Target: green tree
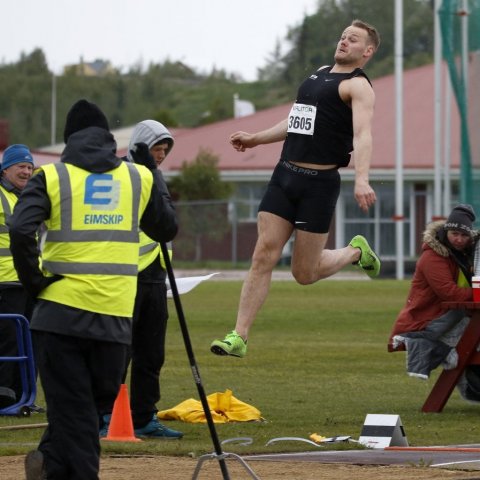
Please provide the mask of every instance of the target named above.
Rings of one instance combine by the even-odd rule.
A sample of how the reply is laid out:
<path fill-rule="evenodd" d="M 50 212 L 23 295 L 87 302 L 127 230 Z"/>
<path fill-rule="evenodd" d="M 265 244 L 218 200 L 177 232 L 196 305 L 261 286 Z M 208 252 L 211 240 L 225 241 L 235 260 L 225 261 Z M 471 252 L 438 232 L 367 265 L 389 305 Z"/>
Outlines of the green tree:
<path fill-rule="evenodd" d="M 183 234 L 175 244 L 181 249 L 195 252 L 195 261 L 200 261 L 202 257 L 202 239 L 218 240 L 228 231 L 229 225 L 227 219 L 227 200 L 231 194 L 233 189 L 231 184 L 221 180 L 218 165 L 219 158 L 209 150 L 201 149 L 191 164 L 184 161 L 180 174 L 169 182 L 169 188 L 173 198 L 177 200 L 177 209 L 180 227 Z"/>
<path fill-rule="evenodd" d="M 174 117 L 171 111 L 166 109 L 161 109 L 157 111 L 156 111 L 154 115 L 153 114 L 153 119 L 169 127 L 173 128 L 178 127 L 178 123 L 176 119 Z"/>
<path fill-rule="evenodd" d="M 291 84 L 298 84 L 305 76 L 321 66 L 332 64 L 334 51 L 341 32 L 354 19 L 359 18 L 375 26 L 381 34 L 381 47 L 367 66 L 367 71 L 371 77 L 393 73 L 394 57 L 394 2 L 373 0 L 322 0 L 316 13 L 306 16 L 300 25 L 290 29 L 287 39 L 291 43 L 291 48 L 282 60 L 285 65 L 283 75 L 284 81 Z M 404 0 L 404 52 L 406 68 L 417 66 L 431 61 L 433 53 L 433 13 L 430 0 Z"/>
<path fill-rule="evenodd" d="M 40 48 L 35 49 L 29 54 L 22 53 L 19 62 L 15 66 L 15 70 L 19 73 L 26 75 L 30 75 L 49 74 L 48 66 L 44 52 Z"/>
<path fill-rule="evenodd" d="M 281 53 L 281 44 L 279 40 L 277 40 L 275 47 L 273 51 L 267 59 L 264 67 L 258 69 L 258 76 L 259 80 L 266 81 L 275 81 L 280 78 L 284 68 L 283 59 Z"/>
<path fill-rule="evenodd" d="M 162 63 L 152 63 L 145 67 L 139 62 L 122 75 L 120 68 L 116 73 L 102 78 L 76 75 L 75 69 L 56 78 L 56 138 L 61 140 L 65 117 L 70 106 L 81 97 L 98 103 L 106 114 L 112 129 L 133 125 L 146 118 L 155 118 L 169 126 L 192 127 L 233 117 L 233 98 L 234 92 L 253 102 L 257 111 L 291 101 L 300 82 L 320 66 L 332 63 L 334 50 L 342 29 L 356 17 L 376 25 L 382 37 L 380 49 L 365 69 L 371 78 L 393 73 L 394 63 L 394 1 L 364 0 L 319 0 L 317 11 L 297 24 L 289 27 L 284 39 L 287 43 L 283 54 L 278 39 L 272 47 L 273 52 L 258 72 L 259 80 L 244 83 L 238 75 L 213 68 L 210 73 L 201 73 L 179 61 L 169 60 Z M 8 121 L 10 134 L 9 143 L 25 143 L 34 149 L 50 143 L 52 76 L 42 49 L 36 49 L 29 53 L 22 53 L 18 61 L 10 64 L 0 64 L 0 118 Z M 430 0 L 404 0 L 404 64 L 406 69 L 431 62 L 433 54 L 433 13 Z"/>

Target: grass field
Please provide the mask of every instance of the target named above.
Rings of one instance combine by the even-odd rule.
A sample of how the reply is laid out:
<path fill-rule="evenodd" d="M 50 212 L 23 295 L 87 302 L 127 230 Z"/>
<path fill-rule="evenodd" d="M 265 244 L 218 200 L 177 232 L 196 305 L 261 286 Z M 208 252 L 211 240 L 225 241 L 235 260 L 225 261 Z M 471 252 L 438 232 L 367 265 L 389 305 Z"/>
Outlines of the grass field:
<path fill-rule="evenodd" d="M 318 448 L 305 443 L 281 442 L 265 447 L 269 439 L 286 436 L 307 438 L 312 432 L 324 436 L 349 435 L 358 440 L 367 413 L 400 415 L 410 445 L 440 445 L 480 443 L 478 417 L 480 406 L 467 403 L 455 391 L 441 414 L 424 414 L 420 409 L 439 372 L 426 382 L 406 376 L 404 353 L 387 353 L 386 344 L 393 321 L 405 300 L 409 282 L 390 280 L 372 281 L 325 281 L 306 287 L 290 282 L 273 282 L 268 300 L 261 311 L 251 332 L 248 355 L 245 359 L 218 357 L 209 352 L 210 342 L 233 328 L 241 282 L 206 282 L 181 299 L 203 385 L 207 394 L 231 389 L 235 397 L 258 408 L 266 420 L 261 423 L 239 423 L 217 424 L 216 429 L 221 440 L 237 437 L 251 437 L 254 443 L 245 447 L 231 442 L 226 449 L 239 454 L 269 452 L 314 450 Z M 187 398 L 199 398 L 186 353 L 172 301 L 167 339 L 167 359 L 162 374 L 162 398 L 158 409 L 171 408 Z M 168 422 L 169 426 L 183 431 L 185 435 L 181 441 L 149 441 L 127 444 L 103 443 L 104 451 L 135 454 L 198 455 L 214 451 L 207 424 Z M 0 455 L 24 453 L 35 445 L 42 433 L 41 429 L 1 430 Z M 29 418 L 0 417 L 0 426 L 28 424 L 47 421 L 44 415 L 34 414 Z M 352 444 L 334 444 L 327 448 L 352 448 Z M 37 403 L 44 404 L 41 389 Z"/>

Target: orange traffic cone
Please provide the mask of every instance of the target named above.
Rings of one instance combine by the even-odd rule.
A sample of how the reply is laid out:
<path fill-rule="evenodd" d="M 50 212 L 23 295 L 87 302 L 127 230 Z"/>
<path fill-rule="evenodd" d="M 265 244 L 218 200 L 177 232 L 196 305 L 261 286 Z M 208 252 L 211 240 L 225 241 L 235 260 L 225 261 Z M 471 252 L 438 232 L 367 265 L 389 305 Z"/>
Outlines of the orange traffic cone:
<path fill-rule="evenodd" d="M 135 437 L 134 432 L 127 387 L 126 384 L 121 384 L 119 392 L 115 401 L 107 435 L 107 436 L 101 439 L 103 440 L 125 442 L 140 442 L 141 440 Z"/>

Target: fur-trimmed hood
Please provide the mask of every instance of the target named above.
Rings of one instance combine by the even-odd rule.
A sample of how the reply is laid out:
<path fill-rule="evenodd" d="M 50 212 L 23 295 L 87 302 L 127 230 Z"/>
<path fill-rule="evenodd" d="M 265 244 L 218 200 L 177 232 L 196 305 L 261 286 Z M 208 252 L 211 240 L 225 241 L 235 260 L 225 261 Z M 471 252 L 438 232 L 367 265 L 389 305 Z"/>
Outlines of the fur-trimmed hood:
<path fill-rule="evenodd" d="M 460 252 L 451 248 L 446 240 L 446 231 L 444 227 L 446 220 L 440 220 L 427 224 L 423 237 L 422 252 L 416 263 L 415 269 L 407 299 L 394 324 L 390 337 L 390 343 L 394 336 L 408 332 L 415 332 L 423 330 L 433 319 L 437 319 L 447 312 L 443 302 L 450 301 L 464 302 L 472 301 L 472 289 L 462 282 L 462 286 L 458 283 L 460 270 L 469 284 L 472 275 L 471 252 Z M 478 231 L 474 232 L 473 243 L 478 239 Z"/>

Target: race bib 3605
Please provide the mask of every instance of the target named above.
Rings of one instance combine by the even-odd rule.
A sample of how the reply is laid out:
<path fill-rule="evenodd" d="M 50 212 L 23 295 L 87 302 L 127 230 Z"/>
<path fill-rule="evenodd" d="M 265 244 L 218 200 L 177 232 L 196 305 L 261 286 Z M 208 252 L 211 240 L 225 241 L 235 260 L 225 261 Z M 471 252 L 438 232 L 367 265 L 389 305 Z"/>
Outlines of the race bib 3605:
<path fill-rule="evenodd" d="M 313 135 L 314 131 L 314 125 L 316 113 L 316 106 L 296 103 L 294 103 L 289 114 L 288 121 L 288 126 L 287 133 L 294 133 L 306 135 Z"/>

